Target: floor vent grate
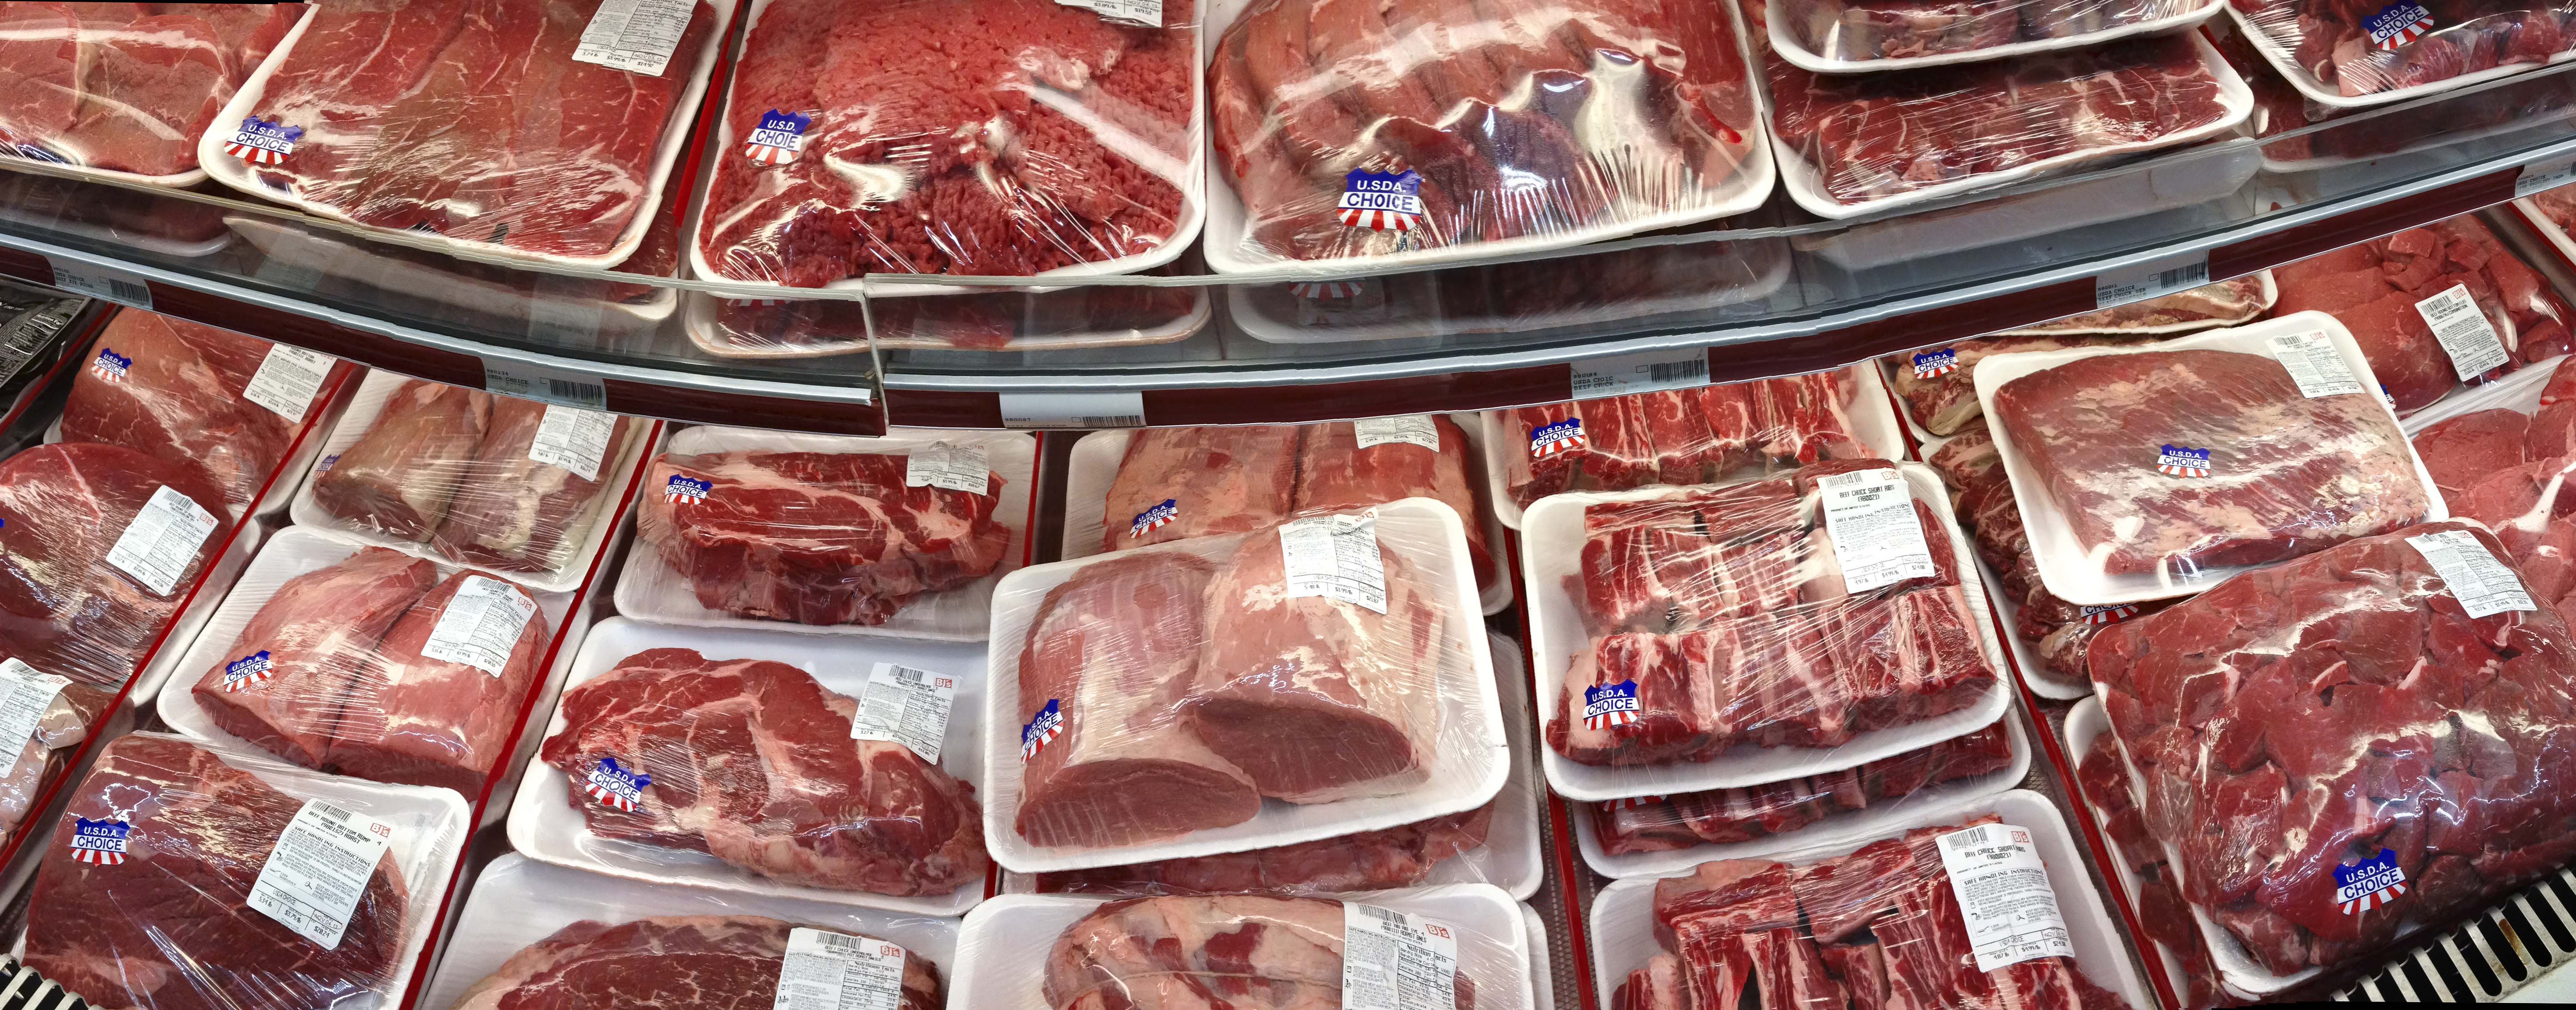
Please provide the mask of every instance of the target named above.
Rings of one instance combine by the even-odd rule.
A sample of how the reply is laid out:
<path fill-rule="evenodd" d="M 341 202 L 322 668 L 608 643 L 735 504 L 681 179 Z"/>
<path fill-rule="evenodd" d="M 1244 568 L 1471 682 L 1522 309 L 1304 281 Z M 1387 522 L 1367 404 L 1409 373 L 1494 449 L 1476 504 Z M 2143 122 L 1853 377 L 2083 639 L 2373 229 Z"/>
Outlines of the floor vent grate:
<path fill-rule="evenodd" d="M 2478 918 L 2419 948 L 2334 998 L 2345 1001 L 2402 1002 L 2490 1002 L 2500 1000 L 2534 979 L 2576 957 L 2576 870 L 2562 869 Z"/>

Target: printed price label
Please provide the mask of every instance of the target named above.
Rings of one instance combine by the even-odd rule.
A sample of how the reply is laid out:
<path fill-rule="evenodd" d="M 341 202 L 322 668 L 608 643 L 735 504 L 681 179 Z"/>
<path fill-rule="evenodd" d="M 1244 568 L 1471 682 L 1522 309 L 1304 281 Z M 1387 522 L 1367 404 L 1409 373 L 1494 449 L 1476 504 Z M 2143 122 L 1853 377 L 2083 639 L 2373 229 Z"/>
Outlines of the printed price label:
<path fill-rule="evenodd" d="M 246 904 L 326 949 L 336 949 L 377 865 L 387 852 L 397 830 L 390 825 L 316 799 L 307 801 L 279 837 L 256 879 Z"/>
<path fill-rule="evenodd" d="M 2209 283 L 2209 269 L 2205 253 L 2194 253 L 2184 260 L 2166 260 L 2096 277 L 2096 309 L 2105 309 L 2175 293 Z"/>
<path fill-rule="evenodd" d="M 13 761 L 35 737 L 42 720 L 69 681 L 66 677 L 40 672 L 15 657 L 0 661 L 0 759 Z"/>
<path fill-rule="evenodd" d="M 902 982 L 908 953 L 901 946 L 880 940 L 801 927 L 792 928 L 783 959 L 772 1010 L 899 1010 L 903 995 Z"/>
<path fill-rule="evenodd" d="M 550 404 L 546 408 L 527 456 L 533 461 L 559 467 L 588 481 L 596 481 L 616 424 L 615 415 L 585 409 Z"/>
<path fill-rule="evenodd" d="M 0 328 L 0 384 L 15 379 L 31 360 L 64 330 L 79 312 L 83 303 L 75 299 L 63 299 L 50 302 L 15 318 Z"/>
<path fill-rule="evenodd" d="M 2471 619 L 2509 611 L 2531 611 L 2537 608 L 2516 573 L 2498 561 L 2469 530 L 2452 530 L 2409 537 L 2407 542 L 2417 550 L 2434 569 Z"/>
<path fill-rule="evenodd" d="M 956 678 L 888 662 L 876 663 L 860 698 L 851 733 L 852 739 L 901 743 L 927 763 L 938 764 L 956 690 Z"/>
<path fill-rule="evenodd" d="M 2576 157 L 2562 157 L 2523 166 L 2514 183 L 2514 196 L 2518 199 L 2576 182 Z"/>
<path fill-rule="evenodd" d="M 1831 546 L 1849 592 L 1856 593 L 1914 578 L 1930 577 L 1938 573 L 1904 478 L 1895 469 L 1875 469 L 1826 476 L 1818 481 Z"/>
<path fill-rule="evenodd" d="M 1381 614 L 1387 613 L 1384 570 L 1375 528 L 1377 512 L 1373 509 L 1357 515 L 1326 515 L 1293 521 L 1280 527 L 1287 593 L 1290 598 L 1322 596 L 1362 606 Z"/>
<path fill-rule="evenodd" d="M 1404 415 L 1400 416 L 1361 419 L 1352 422 L 1357 448 L 1364 449 L 1394 443 L 1413 444 L 1438 453 L 1440 449 L 1440 438 L 1436 423 L 1430 415 Z"/>
<path fill-rule="evenodd" d="M 470 574 L 447 604 L 421 651 L 429 658 L 475 667 L 495 677 L 501 676 L 524 628 L 539 608 L 534 600 L 521 589 L 504 581 Z"/>
<path fill-rule="evenodd" d="M 137 513 L 106 556 L 108 561 L 160 597 L 170 595 L 207 537 L 219 524 L 219 520 L 189 497 L 167 486 L 161 486 Z"/>
<path fill-rule="evenodd" d="M 2416 309 L 2452 361 L 2457 377 L 2465 383 L 2509 362 L 2510 356 L 2497 333 L 2464 284 L 2458 284 L 2416 303 Z"/>
<path fill-rule="evenodd" d="M 605 386 L 594 378 L 581 374 L 550 369 L 521 362 L 507 362 L 486 358 L 484 362 L 486 390 L 494 394 L 594 410 L 606 410 Z"/>
<path fill-rule="evenodd" d="M 1990 972 L 2021 962 L 2049 956 L 2072 957 L 2075 952 L 2043 864 L 2026 829 L 2004 824 L 1985 824 L 1942 835 L 1938 847 L 1955 896 L 1961 908 L 1979 971 Z"/>
<path fill-rule="evenodd" d="M 1058 0 L 1058 4 L 1093 10 L 1107 18 L 1160 27 L 1163 22 L 1161 0 Z"/>
<path fill-rule="evenodd" d="M 998 394 L 1005 426 L 1011 428 L 1104 428 L 1143 427 L 1146 421 L 1141 392 L 1132 390 L 1077 393 L 1019 393 L 1005 392 Z"/>
<path fill-rule="evenodd" d="M 53 287 L 74 293 L 148 311 L 153 309 L 153 300 L 145 278 L 122 270 L 54 257 L 48 257 L 54 276 Z"/>
<path fill-rule="evenodd" d="M 697 0 L 602 0 L 585 30 L 573 55 L 574 60 L 660 77 L 687 30 Z"/>
<path fill-rule="evenodd" d="M 1697 387 L 1708 384 L 1710 378 L 1706 349 L 1692 348 L 1679 350 L 1648 352 L 1595 359 L 1572 364 L 1572 395 L 1577 400 Z"/>
<path fill-rule="evenodd" d="M 1454 989 L 1458 956 L 1456 931 L 1445 923 L 1377 906 L 1344 903 L 1345 927 L 1341 1010 L 1454 1010 L 1458 1001 Z"/>
<path fill-rule="evenodd" d="M 2274 357 L 2289 373 L 2305 397 L 2312 398 L 2365 392 L 2330 337 L 2322 330 L 2302 333 L 2274 335 L 2269 341 Z"/>
<path fill-rule="evenodd" d="M 989 447 L 979 443 L 955 443 L 940 441 L 913 451 L 906 459 L 906 487 L 933 486 L 969 494 L 984 495 L 990 492 Z"/>
<path fill-rule="evenodd" d="M 301 423 L 314 397 L 329 374 L 335 359 L 317 352 L 282 344 L 275 344 L 244 390 L 243 397 L 276 413 L 293 423 Z"/>

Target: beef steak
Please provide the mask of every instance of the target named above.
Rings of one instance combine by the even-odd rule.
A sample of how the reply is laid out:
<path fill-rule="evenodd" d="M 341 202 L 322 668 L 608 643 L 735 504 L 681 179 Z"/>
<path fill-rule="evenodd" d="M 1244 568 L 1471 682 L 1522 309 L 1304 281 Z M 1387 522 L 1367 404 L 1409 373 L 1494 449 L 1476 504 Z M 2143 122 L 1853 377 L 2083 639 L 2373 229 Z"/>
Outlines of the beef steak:
<path fill-rule="evenodd" d="M 761 916 L 657 916 L 613 924 L 587 920 L 571 924 L 523 949 L 466 992 L 451 1010 L 601 1010 L 609 1007 L 654 1010 L 771 1010 L 793 924 Z M 916 954 L 905 958 L 901 989 L 892 1010 L 939 1010 L 945 997 L 938 968 Z"/>

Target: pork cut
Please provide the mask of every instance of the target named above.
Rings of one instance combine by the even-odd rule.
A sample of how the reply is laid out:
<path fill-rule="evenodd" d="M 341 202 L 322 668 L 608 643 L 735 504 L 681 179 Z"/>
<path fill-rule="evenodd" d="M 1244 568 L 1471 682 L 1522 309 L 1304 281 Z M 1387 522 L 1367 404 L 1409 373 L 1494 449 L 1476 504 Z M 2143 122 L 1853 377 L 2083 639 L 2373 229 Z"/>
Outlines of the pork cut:
<path fill-rule="evenodd" d="M 1244 532 L 1268 526 L 1286 516 L 1293 507 L 1303 427 L 1290 425 L 1144 429 L 1133 434 L 1103 504 L 1102 552 L 1192 537 Z"/>
<path fill-rule="evenodd" d="M 1763 472 L 1825 461 L 1870 458 L 1876 453 L 1860 441 L 1853 420 L 1858 390 L 1857 372 L 1847 368 L 1834 372 L 1514 409 L 1503 413 L 1505 484 L 1510 497 L 1524 506 L 1558 492 L 1620 490 L 1658 484 L 1695 485 L 1743 476 L 1750 467 Z"/>
<path fill-rule="evenodd" d="M 120 310 L 96 341 L 63 409 L 60 440 L 121 445 L 196 474 L 203 482 L 223 489 L 221 501 L 234 516 L 240 514 L 269 482 L 314 403 L 292 420 L 243 396 L 273 346 L 267 341 L 143 311 Z"/>
<path fill-rule="evenodd" d="M 1173 1010 L 1206 1005 L 1211 989 L 1259 997 L 1262 1006 L 1331 1007 L 1343 1006 L 1344 910 L 1342 902 L 1318 899 L 1230 895 L 1198 897 L 1159 897 L 1107 902 L 1061 932 L 1046 956 L 1041 991 L 1048 1007 L 1058 1010 L 1105 1010 L 1126 1006 L 1142 1010 Z M 1462 970 L 1453 976 L 1455 1010 L 1474 1010 L 1477 983 Z M 1461 939 L 1461 963 L 1471 960 L 1470 941 Z"/>
<path fill-rule="evenodd" d="M 382 667 L 384 635 L 439 581 L 434 564 L 383 548 L 365 548 L 336 564 L 299 575 L 280 586 L 191 690 L 206 715 L 226 732 L 289 761 L 311 768 L 325 768 L 333 737 L 341 731 L 352 682 Z"/>
<path fill-rule="evenodd" d="M 275 843 L 305 803 L 224 762 L 214 752 L 172 736 L 134 735 L 107 744 L 90 774 L 73 790 L 36 876 L 24 943 L 26 964 L 97 1005 L 165 1010 L 293 1010 L 396 999 L 390 990 L 404 946 L 405 916 L 412 897 L 391 851 L 378 861 L 336 947 L 326 949 L 247 904 Z M 69 843 L 83 820 L 128 824 L 127 850 L 121 862 L 76 859 Z"/>
<path fill-rule="evenodd" d="M 1589 805 L 1603 852 L 1618 855 L 1687 849 L 1703 845 L 1740 843 L 1793 831 L 1825 819 L 1905 799 L 1920 790 L 2003 770 L 2013 763 L 2007 729 L 1999 723 L 1973 733 L 1836 772 L 1759 785 Z"/>
<path fill-rule="evenodd" d="M 426 541 L 437 530 L 471 469 L 493 413 L 494 398 L 482 391 L 419 380 L 406 380 L 386 401 L 367 433 L 332 460 L 314 484 L 313 499 L 328 513 L 369 532 L 399 540 Z"/>
<path fill-rule="evenodd" d="M 628 656 L 615 668 L 566 690 L 559 709 L 565 727 L 546 741 L 539 756 L 571 779 L 569 799 L 602 838 L 657 848 L 702 853 L 768 878 L 814 887 L 902 896 L 941 895 L 981 881 L 988 868 L 973 790 L 898 743 L 851 739 L 856 701 L 827 691 L 808 673 L 786 664 L 753 659 L 711 660 L 692 650 L 663 648 Z M 606 805 L 585 793 L 584 785 L 609 762 L 649 777 L 632 811 Z"/>
<path fill-rule="evenodd" d="M 1038 874 L 1035 885 L 1038 892 L 1135 895 L 1258 893 L 1292 895 L 1377 891 L 1421 886 L 1442 862 L 1485 845 L 1494 811 L 1491 805 L 1391 828 L 1264 849 L 1104 868 Z"/>
<path fill-rule="evenodd" d="M 670 1010 L 772 1010 L 793 924 L 754 915 L 649 917 L 613 924 L 590 920 L 576 922 L 519 951 L 464 994 L 451 1010 L 598 1010 L 609 1007 Z M 945 1002 L 939 970 L 920 955 L 907 955 L 893 1010 L 938 1010 Z"/>
<path fill-rule="evenodd" d="M 806 624 L 882 624 L 919 595 L 952 589 L 991 573 L 1002 564 L 1012 532 L 993 517 L 1005 481 L 988 473 L 988 492 L 980 495 L 930 485 L 906 487 L 906 456 L 888 454 L 743 451 L 690 455 L 666 453 L 650 463 L 637 513 L 637 534 L 688 581 L 701 605 L 721 613 Z M 665 492 L 676 477 L 704 483 L 704 495 L 678 496 Z"/>
<path fill-rule="evenodd" d="M 451 788 L 471 800 L 479 798 L 492 769 L 507 757 L 533 681 L 541 674 L 551 634 L 549 620 L 526 588 L 468 570 L 448 577 L 413 604 L 351 677 L 330 733 L 325 759 L 331 771 L 371 780 Z"/>
<path fill-rule="evenodd" d="M 1297 467 L 1295 509 L 1301 512 L 1351 511 L 1414 496 L 1431 497 L 1449 506 L 1458 515 L 1464 527 L 1472 564 L 1479 585 L 1491 584 L 1499 575 L 1476 504 L 1466 461 L 1472 451 L 1463 430 L 1445 414 L 1432 414 L 1365 422 L 1329 422 L 1308 426 L 1303 433 Z"/>
<path fill-rule="evenodd" d="M 0 463 L 0 652 L 76 682 L 75 690 L 101 702 L 122 688 L 226 541 L 222 490 L 190 471 L 120 446 L 68 442 L 33 447 Z M 107 560 L 118 540 L 164 488 L 184 501 L 171 501 L 178 512 L 191 502 L 213 525 L 164 590 Z"/>

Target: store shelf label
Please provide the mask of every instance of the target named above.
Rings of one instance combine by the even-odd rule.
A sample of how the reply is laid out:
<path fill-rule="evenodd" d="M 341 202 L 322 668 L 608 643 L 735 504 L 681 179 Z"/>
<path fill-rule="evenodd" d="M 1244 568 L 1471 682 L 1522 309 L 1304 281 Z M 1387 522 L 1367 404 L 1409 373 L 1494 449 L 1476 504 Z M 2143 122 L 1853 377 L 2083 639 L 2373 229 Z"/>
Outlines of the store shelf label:
<path fill-rule="evenodd" d="M 2576 155 L 2523 165 L 2514 183 L 2514 194 L 2517 199 L 2576 182 Z"/>
<path fill-rule="evenodd" d="M 487 358 L 483 360 L 486 390 L 494 394 L 601 411 L 607 410 L 604 384 L 596 377 L 519 362 Z"/>
<path fill-rule="evenodd" d="M 153 300 L 147 282 L 140 276 L 117 269 L 48 256 L 54 275 L 53 286 L 68 291 L 148 311 L 153 310 Z"/>
<path fill-rule="evenodd" d="M 2209 283 L 2209 268 L 2205 252 L 2196 252 L 2183 259 L 2164 259 L 2133 268 L 2097 275 L 2095 281 L 2097 310 L 2163 296 Z"/>
<path fill-rule="evenodd" d="M 1008 428 L 1073 428 L 1092 429 L 1146 426 L 1142 392 L 1129 390 L 1068 393 L 1021 393 L 1003 392 L 998 394 L 1004 423 Z"/>
<path fill-rule="evenodd" d="M 2510 357 L 2495 329 L 2464 284 L 2456 285 L 2416 303 L 2416 309 L 2452 361 L 2457 376 L 2462 382 L 2474 381 L 2488 371 L 2506 365 Z"/>
<path fill-rule="evenodd" d="M 1572 365 L 1572 398 L 1589 399 L 1704 386 L 1710 382 L 1707 353 L 1703 347 L 1612 356 L 1577 362 Z"/>

